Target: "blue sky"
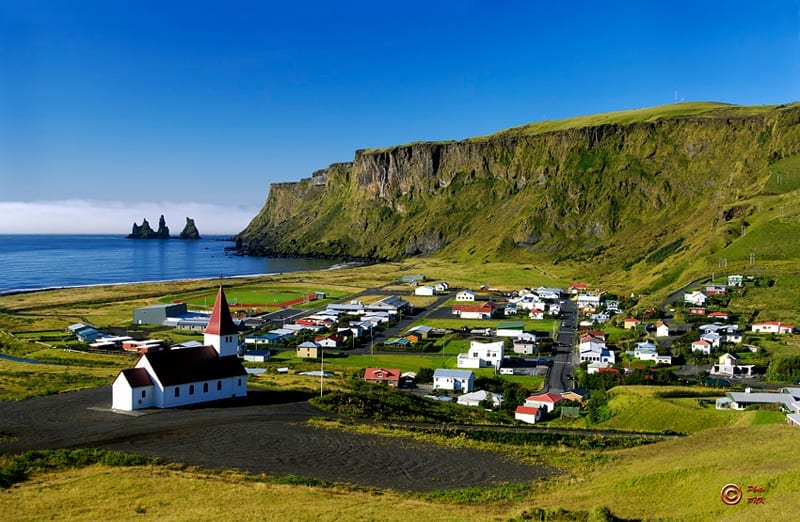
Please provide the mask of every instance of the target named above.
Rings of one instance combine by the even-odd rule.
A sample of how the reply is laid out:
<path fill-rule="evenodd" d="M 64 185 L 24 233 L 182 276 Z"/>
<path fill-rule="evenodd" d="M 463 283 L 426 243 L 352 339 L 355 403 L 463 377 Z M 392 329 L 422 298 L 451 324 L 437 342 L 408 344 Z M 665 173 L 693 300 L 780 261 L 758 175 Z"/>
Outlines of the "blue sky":
<path fill-rule="evenodd" d="M 296 180 L 334 162 L 352 160 L 354 150 L 424 140 L 460 139 L 534 121 L 665 104 L 675 99 L 720 101 L 748 105 L 800 101 L 800 0 L 672 2 L 584 2 L 484 1 L 324 2 L 82 1 L 0 0 L 0 232 L 127 232 L 131 223 L 146 217 L 153 223 L 162 212 L 173 229 L 192 211 L 202 233 L 233 233 L 242 229 L 265 201 L 270 183 Z"/>

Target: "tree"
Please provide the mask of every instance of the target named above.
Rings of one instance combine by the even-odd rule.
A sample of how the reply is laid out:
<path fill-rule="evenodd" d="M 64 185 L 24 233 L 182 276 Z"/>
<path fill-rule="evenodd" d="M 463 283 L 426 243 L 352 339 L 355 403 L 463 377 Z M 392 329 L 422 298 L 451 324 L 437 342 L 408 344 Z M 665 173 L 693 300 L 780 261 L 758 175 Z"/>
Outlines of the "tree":
<path fill-rule="evenodd" d="M 425 384 L 434 382 L 433 381 L 434 370 L 430 368 L 420 368 L 416 375 L 416 379 L 417 383 Z"/>

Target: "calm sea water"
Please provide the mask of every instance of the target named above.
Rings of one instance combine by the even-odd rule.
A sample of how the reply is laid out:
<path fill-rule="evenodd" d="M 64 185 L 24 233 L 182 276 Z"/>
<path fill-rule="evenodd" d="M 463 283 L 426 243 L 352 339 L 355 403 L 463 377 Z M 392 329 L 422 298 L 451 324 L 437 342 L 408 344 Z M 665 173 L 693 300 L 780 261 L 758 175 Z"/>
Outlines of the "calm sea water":
<path fill-rule="evenodd" d="M 226 254 L 224 248 L 233 244 L 220 237 L 206 237 L 198 241 L 166 240 L 133 240 L 111 235 L 0 235 L 0 293 L 22 290 L 114 283 L 220 277 L 289 272 L 329 268 L 336 263 L 332 260 L 297 258 L 256 258 Z"/>

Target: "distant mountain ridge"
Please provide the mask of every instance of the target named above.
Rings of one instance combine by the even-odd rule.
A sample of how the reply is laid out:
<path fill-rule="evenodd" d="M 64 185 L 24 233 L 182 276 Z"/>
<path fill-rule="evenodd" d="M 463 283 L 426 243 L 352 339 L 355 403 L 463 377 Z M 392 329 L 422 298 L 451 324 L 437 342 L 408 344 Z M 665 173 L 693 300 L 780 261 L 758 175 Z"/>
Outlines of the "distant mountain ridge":
<path fill-rule="evenodd" d="M 761 194 L 775 164 L 800 154 L 800 104 L 746 107 L 715 103 L 684 103 L 667 106 L 531 124 L 464 141 L 419 143 L 356 152 L 353 162 L 334 164 L 298 182 L 272 184 L 265 206 L 238 236 L 246 253 L 263 255 L 344 256 L 390 260 L 423 254 L 435 254 L 458 259 L 577 262 L 597 271 L 638 268 L 645 272 L 669 259 L 671 264 L 727 246 L 755 209 L 754 198 Z"/>

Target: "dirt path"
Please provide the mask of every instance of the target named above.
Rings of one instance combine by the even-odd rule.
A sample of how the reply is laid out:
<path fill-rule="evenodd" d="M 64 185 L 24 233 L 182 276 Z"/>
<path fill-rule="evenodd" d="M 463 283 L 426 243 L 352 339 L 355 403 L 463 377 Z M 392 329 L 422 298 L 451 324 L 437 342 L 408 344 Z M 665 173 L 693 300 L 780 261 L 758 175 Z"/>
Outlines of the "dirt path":
<path fill-rule="evenodd" d="M 188 464 L 217 468 L 235 468 L 257 473 L 306 476 L 323 480 L 419 492 L 469 486 L 486 486 L 506 482 L 525 482 L 552 475 L 555 469 L 531 466 L 488 452 L 449 448 L 402 439 L 315 428 L 304 424 L 309 417 L 325 415 L 297 397 L 265 392 L 251 392 L 248 399 L 210 406 L 165 410 L 139 416 L 120 415 L 109 411 L 111 395 L 109 386 L 17 402 L 0 402 L 0 449 L 0 453 L 14 453 L 27 450 L 75 447 L 96 447 L 156 456 Z"/>

